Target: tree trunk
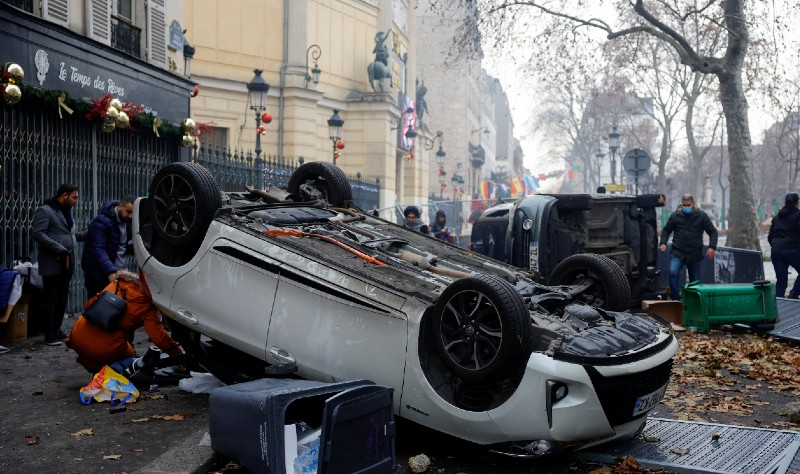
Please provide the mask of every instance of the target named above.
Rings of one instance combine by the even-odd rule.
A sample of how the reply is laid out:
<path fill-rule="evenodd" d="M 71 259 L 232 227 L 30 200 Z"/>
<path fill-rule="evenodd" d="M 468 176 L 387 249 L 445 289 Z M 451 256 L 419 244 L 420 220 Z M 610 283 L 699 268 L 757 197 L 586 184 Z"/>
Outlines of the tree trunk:
<path fill-rule="evenodd" d="M 723 73 L 718 75 L 720 83 L 720 99 L 725 117 L 728 136 L 731 199 L 729 216 L 726 216 L 729 223 L 727 246 L 755 250 L 760 250 L 753 186 L 752 147 L 748 116 L 748 106 L 742 85 L 741 75 Z"/>

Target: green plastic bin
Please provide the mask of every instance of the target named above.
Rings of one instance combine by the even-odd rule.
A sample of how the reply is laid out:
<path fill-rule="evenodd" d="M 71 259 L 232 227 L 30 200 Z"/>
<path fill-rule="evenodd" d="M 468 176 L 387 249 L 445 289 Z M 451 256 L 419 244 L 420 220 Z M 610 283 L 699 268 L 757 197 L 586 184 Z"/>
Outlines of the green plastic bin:
<path fill-rule="evenodd" d="M 684 327 L 695 327 L 698 332 L 708 333 L 710 326 L 741 323 L 753 326 L 774 324 L 777 317 L 777 303 L 774 283 L 762 280 L 747 284 L 742 283 L 726 284 L 706 284 L 695 281 L 687 284 L 682 291 L 681 296 L 684 307 Z"/>

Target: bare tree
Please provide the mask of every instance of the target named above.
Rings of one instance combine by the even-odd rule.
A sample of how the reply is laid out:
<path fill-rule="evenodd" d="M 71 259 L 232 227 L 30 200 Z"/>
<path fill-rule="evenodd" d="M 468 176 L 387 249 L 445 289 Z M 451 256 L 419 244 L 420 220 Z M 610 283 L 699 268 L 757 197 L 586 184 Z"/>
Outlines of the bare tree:
<path fill-rule="evenodd" d="M 534 24 L 536 20 L 551 21 L 545 26 L 536 26 L 541 32 L 528 40 L 539 44 L 558 38 L 575 38 L 578 27 L 601 32 L 608 41 L 635 35 L 649 35 L 674 51 L 682 64 L 694 72 L 715 77 L 726 124 L 731 173 L 731 192 L 738 197 L 731 204 L 731 223 L 728 243 L 735 247 L 759 249 L 752 175 L 752 146 L 743 73 L 750 43 L 750 29 L 748 22 L 757 20 L 747 8 L 753 8 L 753 0 L 700 0 L 650 0 L 646 6 L 644 0 L 620 0 L 614 3 L 618 13 L 635 13 L 627 17 L 620 15 L 620 27 L 615 27 L 603 20 L 586 15 L 587 2 L 579 0 L 478 0 L 479 26 L 498 41 L 509 42 L 509 34 Z M 680 29 L 685 22 L 696 22 L 702 29 L 719 28 L 724 45 L 718 48 L 706 45 L 698 49 L 703 38 L 689 38 Z M 476 5 L 475 0 L 459 0 L 466 5 Z"/>

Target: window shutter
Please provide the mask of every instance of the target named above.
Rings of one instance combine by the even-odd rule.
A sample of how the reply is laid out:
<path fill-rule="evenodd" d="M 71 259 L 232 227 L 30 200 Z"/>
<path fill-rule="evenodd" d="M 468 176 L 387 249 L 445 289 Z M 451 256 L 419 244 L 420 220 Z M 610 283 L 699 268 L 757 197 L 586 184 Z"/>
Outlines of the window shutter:
<path fill-rule="evenodd" d="M 162 68 L 166 68 L 167 51 L 166 42 L 167 42 L 165 12 L 165 0 L 147 0 L 147 58 L 148 62 Z"/>
<path fill-rule="evenodd" d="M 90 38 L 107 45 L 111 45 L 111 22 L 112 0 L 87 0 L 86 5 L 86 14 L 87 34 Z"/>
<path fill-rule="evenodd" d="M 43 0 L 42 5 L 42 14 L 43 18 L 63 26 L 69 27 L 70 14 L 69 16 L 70 9 L 69 0 Z"/>

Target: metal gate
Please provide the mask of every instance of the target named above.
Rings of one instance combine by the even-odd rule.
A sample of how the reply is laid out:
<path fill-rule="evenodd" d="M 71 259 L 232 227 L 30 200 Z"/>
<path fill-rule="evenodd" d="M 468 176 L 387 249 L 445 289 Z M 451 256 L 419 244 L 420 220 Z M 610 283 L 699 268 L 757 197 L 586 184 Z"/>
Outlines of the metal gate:
<path fill-rule="evenodd" d="M 37 260 L 36 247 L 30 232 L 34 211 L 45 200 L 53 196 L 61 183 L 69 182 L 79 187 L 80 200 L 73 210 L 75 224 L 79 230 L 85 230 L 103 202 L 130 194 L 135 196 L 146 195 L 150 179 L 161 166 L 178 159 L 180 137 L 163 136 L 159 138 L 152 134 L 131 130 L 118 130 L 109 134 L 101 133 L 96 125 L 79 116 L 69 115 L 59 118 L 56 110 L 1 105 L 0 110 L 0 192 L 0 226 L 3 230 L 3 237 L 0 243 L 1 263 L 9 267 L 14 260 L 24 259 Z M 67 311 L 72 312 L 80 310 L 86 298 L 80 266 L 76 265 L 76 273 L 73 277 Z M 83 245 L 79 245 L 75 257 L 81 259 Z"/>

